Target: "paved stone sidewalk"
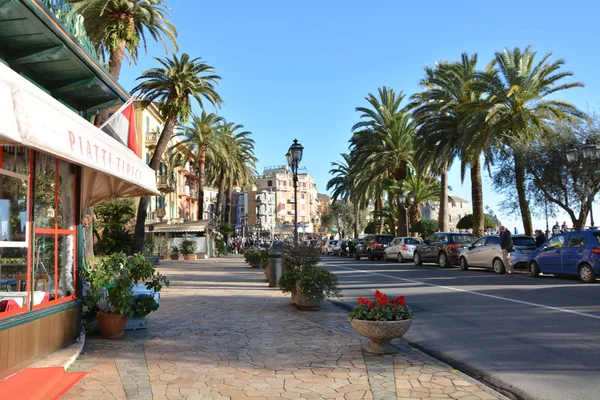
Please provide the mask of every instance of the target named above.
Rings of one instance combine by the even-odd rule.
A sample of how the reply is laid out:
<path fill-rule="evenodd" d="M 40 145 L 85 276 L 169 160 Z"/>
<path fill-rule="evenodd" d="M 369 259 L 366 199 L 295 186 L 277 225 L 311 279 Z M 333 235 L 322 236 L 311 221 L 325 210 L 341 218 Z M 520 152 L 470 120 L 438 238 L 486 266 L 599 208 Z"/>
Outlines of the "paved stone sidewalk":
<path fill-rule="evenodd" d="M 273 288 L 268 288 L 262 270 L 248 268 L 239 255 L 213 260 L 161 262 L 160 269 L 172 282 L 171 287 L 162 292 L 160 309 L 149 317 L 148 330 L 128 331 L 120 341 L 104 340 L 93 334 L 88 335 L 84 351 L 70 370 L 90 372 L 60 399 L 65 400 L 143 399 L 170 400 L 189 399 L 434 399 L 497 399 L 503 397 L 400 341 L 395 341 L 399 352 L 392 356 L 378 356 L 363 354 L 360 337 L 350 327 L 345 312 L 330 304 L 318 312 L 302 312 L 292 306 L 288 296 Z"/>

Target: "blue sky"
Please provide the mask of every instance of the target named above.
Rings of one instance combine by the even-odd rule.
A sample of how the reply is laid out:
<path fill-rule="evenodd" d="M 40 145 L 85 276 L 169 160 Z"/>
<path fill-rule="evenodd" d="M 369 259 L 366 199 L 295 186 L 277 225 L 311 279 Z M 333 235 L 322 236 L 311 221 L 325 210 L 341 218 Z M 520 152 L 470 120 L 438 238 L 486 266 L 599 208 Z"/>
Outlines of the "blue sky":
<path fill-rule="evenodd" d="M 481 68 L 502 48 L 532 46 L 541 55 L 552 52 L 554 59 L 565 58 L 567 69 L 575 73 L 574 80 L 584 82 L 587 87 L 563 93 L 560 97 L 586 110 L 598 108 L 600 88 L 597 73 L 600 55 L 597 44 L 597 21 L 600 5 L 590 1 L 567 2 L 530 0 L 491 2 L 481 0 L 412 2 L 390 1 L 369 2 L 350 0 L 306 1 L 231 1 L 203 2 L 192 0 L 169 0 L 173 22 L 178 27 L 180 52 L 203 58 L 223 78 L 218 89 L 225 102 L 219 113 L 228 120 L 241 124 L 254 135 L 260 171 L 266 166 L 286 163 L 284 155 L 295 137 L 305 147 L 303 164 L 314 178 L 320 191 L 324 193 L 331 162 L 340 159 L 339 153 L 347 152 L 351 126 L 359 120 L 354 107 L 366 105 L 365 97 L 385 85 L 410 95 L 418 90 L 417 82 L 423 75 L 423 67 L 439 60 L 457 60 L 462 52 L 478 52 Z M 131 90 L 142 71 L 157 65 L 151 57 L 165 57 L 163 45 L 150 43 L 148 55 L 140 54 L 139 65 L 122 67 L 121 84 Z M 503 197 L 490 189 L 489 178 L 484 178 L 484 204 L 492 207 L 505 224 L 523 230 L 522 223 L 500 211 L 497 204 Z M 452 193 L 470 200 L 470 183 L 468 177 L 462 186 L 457 162 L 451 173 Z M 535 219 L 534 228 L 544 229 L 545 221 Z M 560 221 L 567 220 L 566 215 L 558 214 Z"/>

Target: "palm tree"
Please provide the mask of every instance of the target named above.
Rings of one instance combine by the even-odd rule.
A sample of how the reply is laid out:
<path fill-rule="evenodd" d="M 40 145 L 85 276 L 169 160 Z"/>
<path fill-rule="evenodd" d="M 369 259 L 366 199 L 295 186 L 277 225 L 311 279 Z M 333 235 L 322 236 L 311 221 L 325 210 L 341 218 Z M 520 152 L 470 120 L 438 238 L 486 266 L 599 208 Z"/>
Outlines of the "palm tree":
<path fill-rule="evenodd" d="M 440 196 L 440 218 L 437 225 L 440 230 L 447 230 L 447 170 L 457 156 L 461 161 L 461 178 L 464 179 L 466 167 L 470 167 L 473 208 L 474 234 L 483 235 L 484 227 L 484 215 L 480 156 L 489 146 L 489 142 L 482 143 L 473 139 L 475 134 L 483 129 L 483 113 L 476 108 L 481 100 L 481 92 L 474 89 L 471 84 L 477 73 L 477 54 L 470 55 L 463 53 L 460 62 L 442 62 L 437 64 L 435 68 L 425 68 L 426 75 L 420 84 L 426 90 L 413 96 L 408 108 L 413 110 L 413 116 L 417 126 L 416 152 L 417 156 L 417 164 L 428 166 L 431 170 L 440 172 L 442 178 Z"/>
<path fill-rule="evenodd" d="M 201 58 L 190 59 L 189 55 L 184 52 L 179 59 L 176 54 L 170 58 L 156 59 L 162 67 L 154 68 L 144 72 L 138 79 L 143 81 L 134 88 L 132 93 L 141 95 L 143 107 L 147 107 L 156 101 L 162 118 L 165 122 L 154 152 L 149 164 L 150 168 L 156 171 L 171 138 L 176 124 L 186 123 L 192 112 L 192 98 L 203 108 L 203 99 L 217 107 L 222 103 L 222 99 L 214 89 L 220 77 L 214 74 L 214 69 L 203 62 Z M 144 228 L 149 197 L 142 197 L 139 201 L 135 232 L 134 252 L 142 251 L 144 239 Z"/>
<path fill-rule="evenodd" d="M 476 90 L 483 91 L 488 95 L 487 102 L 482 104 L 486 111 L 487 128 L 485 135 L 496 138 L 499 144 L 508 146 L 516 140 L 528 142 L 535 138 L 535 132 L 548 131 L 553 123 L 558 120 L 575 120 L 585 118 L 585 115 L 574 106 L 564 101 L 548 99 L 548 96 L 567 89 L 584 86 L 581 82 L 563 83 L 564 78 L 573 76 L 572 72 L 560 70 L 565 63 L 562 59 L 550 63 L 551 52 L 547 54 L 536 64 L 536 53 L 528 46 L 523 52 L 518 47 L 512 50 L 505 48 L 503 52 L 497 52 L 487 72 L 479 74 L 475 83 Z M 516 188 L 518 196 L 520 210 L 526 235 L 533 235 L 532 219 L 526 192 L 524 161 L 515 156 L 514 163 Z M 539 130 L 528 128 L 536 126 Z"/>
<path fill-rule="evenodd" d="M 383 208 L 385 195 L 382 181 L 392 178 L 397 182 L 401 182 L 405 179 L 413 152 L 414 126 L 409 114 L 401 108 L 401 103 L 404 98 L 403 92 L 397 93 L 391 88 L 384 87 L 378 89 L 378 98 L 370 93 L 366 99 L 371 108 L 361 107 L 356 108 L 362 120 L 352 127 L 353 135 L 350 141 L 350 148 L 356 163 L 356 178 L 354 182 L 354 187 L 360 189 L 357 193 L 364 196 L 367 192 L 372 192 L 375 196 L 375 208 L 378 210 Z M 405 215 L 398 211 L 399 225 L 404 223 Z M 381 217 L 379 231 L 383 230 L 383 221 Z"/>
<path fill-rule="evenodd" d="M 421 210 L 420 206 L 424 203 L 438 200 L 442 191 L 440 181 L 439 181 L 431 175 L 421 171 L 411 169 L 407 177 L 402 186 L 402 188 L 405 194 L 414 196 L 414 203 L 409 208 L 409 227 L 412 226 L 421 219 Z"/>
<path fill-rule="evenodd" d="M 354 176 L 351 170 L 352 161 L 349 154 L 341 153 L 343 161 L 332 162 L 331 164 L 333 168 L 328 172 L 334 176 L 327 182 L 326 189 L 328 191 L 333 189 L 332 196 L 333 203 L 337 202 L 338 200 L 349 199 L 353 206 L 354 210 L 354 225 L 353 227 L 355 239 L 359 234 L 359 223 L 360 219 L 359 215 L 360 211 L 359 203 L 358 199 L 353 190 L 354 182 L 353 184 Z"/>
<path fill-rule="evenodd" d="M 213 113 L 209 113 L 202 111 L 201 115 L 192 115 L 191 120 L 191 125 L 185 128 L 181 135 L 181 140 L 176 146 L 184 152 L 186 160 L 194 155 L 198 177 L 198 219 L 203 219 L 204 211 L 204 191 L 206 179 L 206 162 L 207 152 L 223 151 L 221 142 L 218 137 L 220 123 L 224 120 L 222 118 Z"/>

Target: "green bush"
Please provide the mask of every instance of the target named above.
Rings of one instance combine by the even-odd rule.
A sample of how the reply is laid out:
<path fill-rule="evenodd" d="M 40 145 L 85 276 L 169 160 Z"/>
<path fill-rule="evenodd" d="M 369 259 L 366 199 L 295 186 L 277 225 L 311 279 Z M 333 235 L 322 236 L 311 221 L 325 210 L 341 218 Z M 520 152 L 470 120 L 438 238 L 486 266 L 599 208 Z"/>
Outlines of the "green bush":
<path fill-rule="evenodd" d="M 283 261 L 284 271 L 278 284 L 283 293 L 290 293 L 300 289 L 307 298 L 314 299 L 324 296 L 329 297 L 341 297 L 341 293 L 339 289 L 337 276 L 331 272 L 322 268 L 317 265 L 320 260 L 319 250 L 302 244 L 284 247 L 284 252 Z"/>
<path fill-rule="evenodd" d="M 427 238 L 437 231 L 438 227 L 438 223 L 436 219 L 423 218 L 411 227 L 411 232 L 415 233 L 419 233 L 422 238 Z"/>
<path fill-rule="evenodd" d="M 181 244 L 180 247 L 180 252 L 185 256 L 194 254 L 196 250 L 197 244 L 195 241 L 185 239 Z"/>
<path fill-rule="evenodd" d="M 154 295 L 142 295 L 135 298 L 135 313 L 140 316 L 144 317 L 151 312 L 158 310 L 159 305 L 154 299 Z"/>
<path fill-rule="evenodd" d="M 473 216 L 472 214 L 468 214 L 463 217 L 456 225 L 457 229 L 465 230 L 469 229 L 473 229 Z M 487 229 L 492 229 L 496 227 L 496 226 L 493 220 L 489 216 L 485 215 L 484 216 L 484 228 Z"/>

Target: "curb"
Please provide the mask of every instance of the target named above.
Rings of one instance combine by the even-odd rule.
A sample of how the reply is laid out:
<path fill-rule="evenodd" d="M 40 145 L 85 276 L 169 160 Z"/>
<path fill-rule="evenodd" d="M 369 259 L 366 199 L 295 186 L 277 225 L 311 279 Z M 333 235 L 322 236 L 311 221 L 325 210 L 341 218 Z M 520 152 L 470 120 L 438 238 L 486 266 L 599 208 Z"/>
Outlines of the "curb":
<path fill-rule="evenodd" d="M 411 350 L 420 352 L 424 357 L 432 360 L 439 364 L 443 364 L 453 373 L 459 376 L 463 379 L 475 385 L 484 391 L 503 400 L 520 400 L 525 398 L 505 387 L 504 383 L 489 379 L 482 373 L 466 366 L 464 364 L 460 367 L 475 375 L 480 375 L 483 382 L 470 375 L 452 366 L 449 362 L 455 362 L 447 357 L 439 358 L 427 352 L 427 350 L 403 338 L 401 340 L 405 342 L 411 349 Z M 341 301 L 336 301 L 328 299 L 327 301 L 338 308 L 348 312 L 352 310 L 354 307 Z M 509 396 L 508 396 L 503 392 L 508 392 Z"/>

